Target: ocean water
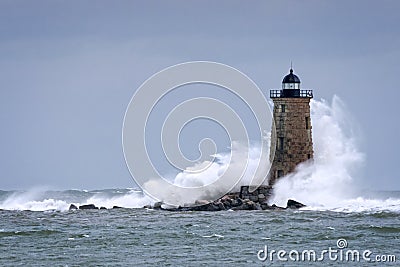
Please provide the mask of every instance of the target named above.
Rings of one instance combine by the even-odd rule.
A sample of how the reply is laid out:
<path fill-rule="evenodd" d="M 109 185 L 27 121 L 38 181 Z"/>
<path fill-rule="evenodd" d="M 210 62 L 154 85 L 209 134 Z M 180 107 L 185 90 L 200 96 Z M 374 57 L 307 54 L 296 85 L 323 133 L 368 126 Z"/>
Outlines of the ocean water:
<path fill-rule="evenodd" d="M 347 207 L 333 208 L 310 206 L 301 210 L 267 211 L 176 212 L 138 208 L 150 200 L 133 188 L 89 191 L 81 190 L 53 191 L 40 190 L 28 191 L 0 191 L 0 266 L 271 266 L 300 266 L 304 265 L 353 266 L 393 266 L 398 265 L 400 254 L 400 192 L 373 192 L 363 198 L 356 198 L 347 202 Z M 358 250 L 361 256 L 365 250 L 370 250 L 369 260 L 374 261 L 378 255 L 389 261 L 389 256 L 394 255 L 397 262 L 368 262 L 362 258 L 346 261 L 345 255 L 340 261 L 340 250 L 344 256 L 348 250 Z M 99 206 L 111 207 L 115 205 L 126 207 L 121 209 L 67 211 L 70 203 L 81 204 L 93 203 Z M 289 259 L 289 251 L 297 251 L 301 254 L 305 250 L 314 250 L 317 256 L 315 261 L 300 258 L 296 261 Z M 287 252 L 286 261 L 278 260 L 276 253 L 262 261 L 266 245 L 269 256 L 271 250 L 283 250 Z M 320 260 L 322 250 L 337 250 L 330 260 L 328 253 L 324 255 L 324 261 Z M 338 249 L 338 239 L 344 239 L 348 246 Z"/>

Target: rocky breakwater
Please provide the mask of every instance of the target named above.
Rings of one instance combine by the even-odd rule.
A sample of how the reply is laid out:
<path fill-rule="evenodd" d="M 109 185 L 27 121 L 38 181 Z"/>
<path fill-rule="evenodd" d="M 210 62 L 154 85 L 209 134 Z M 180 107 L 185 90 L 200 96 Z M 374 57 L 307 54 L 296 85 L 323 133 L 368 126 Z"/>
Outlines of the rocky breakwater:
<path fill-rule="evenodd" d="M 291 199 L 288 200 L 286 207 L 280 207 L 274 204 L 270 206 L 267 202 L 269 195 L 270 197 L 271 188 L 259 188 L 255 191 L 249 193 L 248 188 L 242 188 L 241 193 L 234 193 L 228 194 L 219 199 L 214 201 L 200 200 L 196 201 L 195 205 L 172 208 L 163 207 L 162 203 L 158 202 L 153 206 L 146 206 L 143 208 L 148 208 L 172 211 L 204 211 L 243 210 L 275 210 L 298 209 L 306 206 L 301 203 Z"/>
<path fill-rule="evenodd" d="M 162 202 L 157 202 L 153 205 L 147 205 L 142 208 L 161 210 L 174 211 L 204 211 L 243 210 L 275 210 L 298 209 L 306 206 L 301 203 L 291 199 L 288 200 L 286 207 L 280 207 L 274 204 L 270 206 L 267 201 L 272 194 L 272 187 L 268 186 L 259 186 L 255 191 L 250 191 L 248 186 L 242 186 L 240 192 L 228 194 L 214 201 L 204 200 L 199 200 L 194 203 L 194 205 L 181 206 L 177 207 L 165 207 Z M 71 203 L 69 210 L 90 210 L 107 209 L 104 207 L 97 207 L 93 204 L 89 204 L 77 206 Z M 120 208 L 120 207 L 114 205 L 113 209 Z"/>
<path fill-rule="evenodd" d="M 70 204 L 69 209 L 70 210 L 99 210 L 97 209 L 103 210 L 108 208 L 102 207 L 98 207 L 93 204 L 89 204 L 81 205 L 78 206 L 74 204 Z M 122 207 L 114 206 L 113 205 L 113 209 L 120 208 Z"/>

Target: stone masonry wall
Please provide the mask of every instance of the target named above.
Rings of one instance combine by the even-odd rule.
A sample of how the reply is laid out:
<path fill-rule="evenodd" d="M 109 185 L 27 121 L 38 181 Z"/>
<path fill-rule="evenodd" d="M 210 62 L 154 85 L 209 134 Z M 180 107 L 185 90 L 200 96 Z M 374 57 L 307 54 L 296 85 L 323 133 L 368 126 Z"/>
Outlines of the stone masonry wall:
<path fill-rule="evenodd" d="M 309 104 L 310 100 L 309 98 L 273 98 L 274 106 L 273 112 L 274 124 L 276 131 L 272 130 L 271 141 L 270 160 L 272 164 L 269 175 L 269 185 L 273 185 L 278 178 L 294 171 L 298 164 L 313 158 L 313 148 L 311 127 L 310 108 Z"/>

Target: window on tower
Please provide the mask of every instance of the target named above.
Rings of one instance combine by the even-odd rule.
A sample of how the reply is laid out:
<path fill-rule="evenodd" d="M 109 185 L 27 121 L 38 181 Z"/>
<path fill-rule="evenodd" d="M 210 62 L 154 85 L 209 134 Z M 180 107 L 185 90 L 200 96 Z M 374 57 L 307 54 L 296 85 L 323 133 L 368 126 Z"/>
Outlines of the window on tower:
<path fill-rule="evenodd" d="M 279 150 L 283 150 L 284 146 L 284 138 L 283 137 L 279 137 L 278 140 L 279 140 L 278 144 L 278 148 Z"/>
<path fill-rule="evenodd" d="M 285 104 L 281 104 L 280 107 L 281 107 L 281 111 L 282 113 L 286 112 L 286 105 Z"/>

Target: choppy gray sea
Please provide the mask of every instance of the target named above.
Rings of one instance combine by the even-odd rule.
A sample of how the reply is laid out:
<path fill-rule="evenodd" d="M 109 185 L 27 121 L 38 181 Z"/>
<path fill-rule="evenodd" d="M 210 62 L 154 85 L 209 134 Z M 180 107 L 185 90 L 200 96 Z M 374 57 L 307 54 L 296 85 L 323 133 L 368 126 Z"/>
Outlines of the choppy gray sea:
<path fill-rule="evenodd" d="M 109 199 L 103 198 L 105 206 L 120 198 L 124 199 L 131 191 L 114 189 L 107 191 L 89 191 L 71 190 L 59 192 L 53 191 L 37 194 L 22 192 L 0 191 L 0 266 L 271 266 L 329 265 L 354 266 L 396 266 L 400 260 L 400 211 L 381 209 L 358 212 L 321 211 L 316 210 L 254 211 L 186 212 L 173 212 L 134 208 L 99 210 L 84 210 L 68 211 L 67 207 L 69 203 L 90 199 L 99 194 L 109 194 Z M 399 193 L 391 192 L 391 197 Z M 355 250 L 360 254 L 358 259 Z"/>

